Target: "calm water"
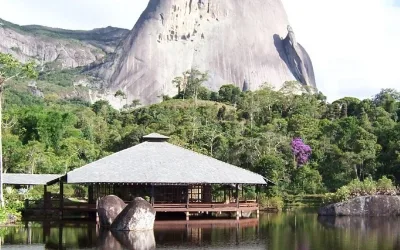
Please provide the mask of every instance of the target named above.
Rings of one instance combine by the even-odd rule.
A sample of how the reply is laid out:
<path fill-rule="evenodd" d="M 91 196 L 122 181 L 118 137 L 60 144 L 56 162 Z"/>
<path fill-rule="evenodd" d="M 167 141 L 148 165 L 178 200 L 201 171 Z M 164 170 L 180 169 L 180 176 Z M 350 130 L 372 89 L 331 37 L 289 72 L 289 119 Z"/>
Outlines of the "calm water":
<path fill-rule="evenodd" d="M 156 243 L 156 249 L 242 249 L 295 250 L 318 250 L 322 249 L 343 250 L 379 250 L 400 249 L 400 218 L 336 218 L 330 217 L 318 218 L 316 214 L 301 212 L 292 212 L 277 214 L 261 214 L 260 220 L 245 220 L 237 225 L 234 220 L 227 223 L 212 221 L 206 221 L 200 225 L 193 222 L 187 226 L 185 222 L 157 222 L 154 232 L 137 234 L 133 233 L 123 233 L 113 234 L 107 231 L 102 231 L 93 224 L 66 223 L 62 226 L 52 222 L 42 223 L 35 222 L 15 227 L 8 227 L 0 228 L 0 233 L 2 241 L 1 249 L 125 249 L 146 250 Z"/>

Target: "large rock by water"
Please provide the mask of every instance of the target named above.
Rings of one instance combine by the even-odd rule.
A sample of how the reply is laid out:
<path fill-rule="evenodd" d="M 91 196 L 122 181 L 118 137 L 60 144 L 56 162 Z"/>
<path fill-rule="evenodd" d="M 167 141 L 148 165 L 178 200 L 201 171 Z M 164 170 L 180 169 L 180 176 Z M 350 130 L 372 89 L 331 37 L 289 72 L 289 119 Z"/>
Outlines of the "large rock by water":
<path fill-rule="evenodd" d="M 98 201 L 97 210 L 99 218 L 100 224 L 102 226 L 109 227 L 123 210 L 126 206 L 125 202 L 121 199 L 118 197 L 114 195 L 110 195 L 104 197 Z"/>
<path fill-rule="evenodd" d="M 128 205 L 125 208 L 117 217 L 112 224 L 111 228 L 118 231 L 135 231 L 152 230 L 154 226 L 155 217 L 156 213 L 154 209 L 151 204 L 142 198 L 137 197 Z"/>
<path fill-rule="evenodd" d="M 319 209 L 318 214 L 322 216 L 400 216 L 400 196 L 393 196 L 377 195 L 375 196 L 363 196 L 354 198 L 347 201 L 342 202 L 328 205 Z"/>
<path fill-rule="evenodd" d="M 255 90 L 261 87 L 265 82 L 277 87 L 281 87 L 285 81 L 299 80 L 304 85 L 316 87 L 314 75 L 310 58 L 305 50 L 295 39 L 292 29 L 288 29 L 289 21 L 281 0 L 200 0 L 196 1 L 188 0 L 150 0 L 147 7 L 128 36 L 118 47 L 114 56 L 110 57 L 108 61 L 100 67 L 93 70 L 93 74 L 105 80 L 109 94 L 108 98 L 114 106 L 118 106 L 118 100 L 114 100 L 113 95 L 118 90 L 123 90 L 128 96 L 127 103 L 134 99 L 140 99 L 142 104 L 153 103 L 159 101 L 162 94 L 173 95 L 177 94 L 177 88 L 172 84 L 172 80 L 186 71 L 195 68 L 203 72 L 209 71 L 209 79 L 205 86 L 213 90 L 218 90 L 221 85 L 228 84 L 234 84 L 242 89 Z"/>

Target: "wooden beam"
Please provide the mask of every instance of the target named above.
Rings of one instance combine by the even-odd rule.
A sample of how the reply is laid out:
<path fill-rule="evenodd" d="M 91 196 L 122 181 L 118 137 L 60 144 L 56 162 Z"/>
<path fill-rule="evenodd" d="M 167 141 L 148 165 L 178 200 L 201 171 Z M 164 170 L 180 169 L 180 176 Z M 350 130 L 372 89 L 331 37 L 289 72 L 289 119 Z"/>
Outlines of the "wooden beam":
<path fill-rule="evenodd" d="M 59 206 L 60 212 L 60 217 L 61 221 L 63 219 L 64 205 L 64 189 L 63 182 L 64 181 L 60 180 L 60 185 L 59 183 L 60 187 L 60 208 Z"/>

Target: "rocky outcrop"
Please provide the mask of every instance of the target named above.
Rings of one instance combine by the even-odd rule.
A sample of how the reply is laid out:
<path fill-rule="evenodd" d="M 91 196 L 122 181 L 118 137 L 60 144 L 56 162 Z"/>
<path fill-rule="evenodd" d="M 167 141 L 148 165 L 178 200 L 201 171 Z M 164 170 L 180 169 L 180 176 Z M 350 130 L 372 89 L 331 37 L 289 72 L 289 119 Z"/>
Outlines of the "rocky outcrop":
<path fill-rule="evenodd" d="M 395 196 L 377 195 L 375 196 L 366 196 L 358 197 L 342 202 L 328 205 L 319 209 L 318 214 L 321 216 L 400 216 L 400 196 Z"/>
<path fill-rule="evenodd" d="M 10 53 L 21 62 L 25 62 L 30 60 L 34 60 L 41 66 L 51 63 L 50 68 L 73 68 L 81 66 L 85 66 L 96 62 L 100 63 L 105 57 L 107 53 L 113 53 L 118 43 L 127 35 L 127 30 L 110 27 L 88 31 L 75 31 L 51 28 L 39 26 L 20 26 L 0 19 L 0 53 Z"/>
<path fill-rule="evenodd" d="M 123 210 L 126 206 L 125 202 L 118 197 L 114 195 L 110 195 L 104 197 L 99 200 L 97 206 L 97 210 L 99 218 L 100 225 L 104 227 L 110 227 L 111 225 L 117 217 Z"/>
<path fill-rule="evenodd" d="M 148 6 L 128 36 L 116 50 L 115 54 L 100 67 L 96 68 L 91 71 L 95 76 L 105 79 L 106 85 L 112 94 L 119 90 L 123 90 L 128 96 L 128 103 L 135 99 L 140 99 L 142 104 L 153 103 L 159 101 L 162 94 L 173 95 L 177 94 L 177 88 L 172 84 L 172 80 L 187 70 L 195 68 L 203 72 L 209 71 L 209 79 L 205 85 L 212 90 L 217 90 L 221 85 L 231 83 L 245 90 L 256 90 L 266 82 L 276 87 L 281 87 L 285 81 L 298 80 L 306 85 L 315 86 L 311 61 L 303 48 L 299 43 L 285 50 L 287 43 L 284 38 L 287 34 L 288 19 L 281 0 L 203 0 L 199 1 L 177 0 L 150 0 Z"/>
<path fill-rule="evenodd" d="M 155 216 L 156 212 L 149 202 L 148 202 L 142 198 L 137 197 L 128 205 L 125 208 L 117 217 L 112 224 L 111 227 L 113 230 L 122 231 L 135 231 L 152 230 L 154 226 Z"/>
<path fill-rule="evenodd" d="M 296 40 L 295 35 L 291 26 L 288 26 L 288 34 L 283 41 L 283 43 L 286 55 L 285 61 L 288 67 L 297 81 L 305 85 L 310 86 L 316 88 L 316 84 L 314 71 L 311 59 L 306 51 Z"/>

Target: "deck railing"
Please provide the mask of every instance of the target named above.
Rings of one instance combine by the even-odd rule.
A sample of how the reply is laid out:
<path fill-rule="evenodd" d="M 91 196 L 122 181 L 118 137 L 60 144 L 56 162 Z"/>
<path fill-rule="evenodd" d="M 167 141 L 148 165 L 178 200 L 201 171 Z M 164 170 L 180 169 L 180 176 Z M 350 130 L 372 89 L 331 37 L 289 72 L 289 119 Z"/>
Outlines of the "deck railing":
<path fill-rule="evenodd" d="M 222 203 L 218 202 L 202 203 L 156 203 L 152 206 L 158 211 L 182 211 L 187 209 L 192 210 L 198 209 L 199 211 L 204 210 L 229 210 L 229 208 L 240 209 L 258 209 L 258 203 L 249 201 L 242 201 L 238 203 Z M 51 200 L 51 202 L 44 203 L 43 200 L 25 200 L 25 210 L 60 210 L 60 200 Z M 96 204 L 92 204 L 77 202 L 64 202 L 63 207 L 64 210 L 75 211 L 96 211 Z"/>

